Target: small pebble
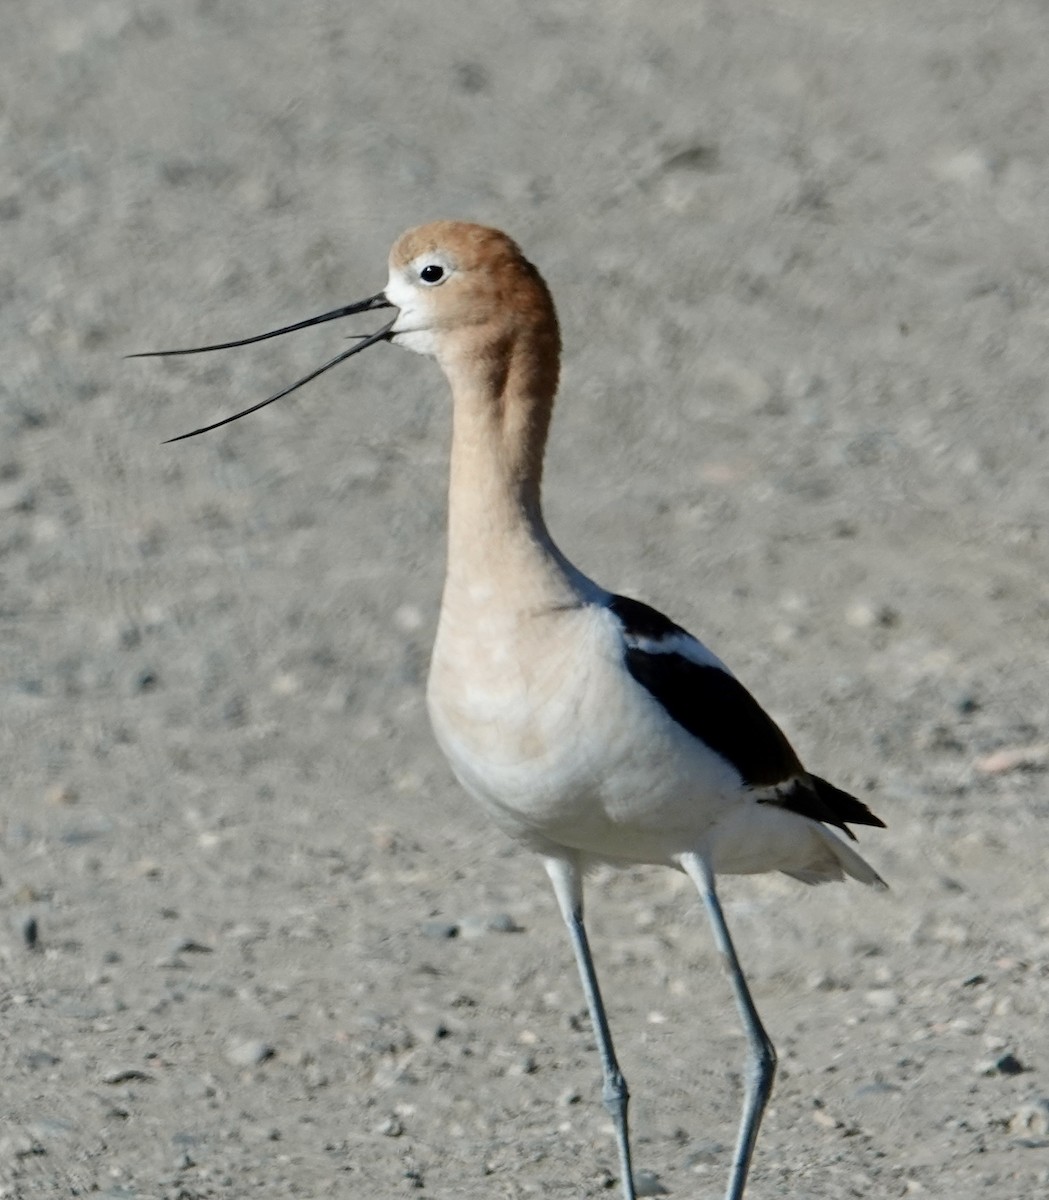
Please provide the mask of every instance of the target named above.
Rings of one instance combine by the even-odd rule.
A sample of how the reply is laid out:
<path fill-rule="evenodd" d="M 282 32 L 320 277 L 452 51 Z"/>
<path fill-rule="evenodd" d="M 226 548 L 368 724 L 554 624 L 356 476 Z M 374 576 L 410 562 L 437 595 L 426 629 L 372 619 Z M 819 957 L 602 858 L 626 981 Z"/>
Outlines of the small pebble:
<path fill-rule="evenodd" d="M 61 1061 L 59 1057 L 47 1050 L 40 1049 L 28 1051 L 22 1054 L 20 1059 L 21 1063 L 31 1070 L 39 1070 L 56 1065 Z"/>
<path fill-rule="evenodd" d="M 1031 770 L 1043 768 L 1049 765 L 1049 744 L 1035 744 L 1037 745 L 1005 747 L 978 758 L 973 765 L 978 773 L 991 775 L 1008 773 L 1017 770 Z"/>
<path fill-rule="evenodd" d="M 145 1072 L 138 1068 L 118 1068 L 105 1074 L 102 1078 L 103 1083 L 113 1086 L 129 1082 L 150 1082 L 152 1077 Z"/>
<path fill-rule="evenodd" d="M 648 1196 L 669 1195 L 668 1189 L 663 1186 L 658 1176 L 650 1170 L 642 1169 L 634 1172 L 635 1190 L 638 1197 Z"/>
<path fill-rule="evenodd" d="M 983 1060 L 976 1065 L 976 1073 L 985 1076 L 1013 1076 L 1023 1073 L 1028 1069 L 1012 1054 L 1006 1054 L 992 1060 Z"/>
<path fill-rule="evenodd" d="M 31 915 L 24 917 L 20 923 L 20 932 L 23 943 L 27 949 L 34 950 L 39 949 L 39 927 L 38 920 L 36 916 Z"/>
<path fill-rule="evenodd" d="M 899 1092 L 900 1088 L 881 1080 L 874 1081 L 857 1087 L 853 1093 L 856 1098 L 882 1098 Z"/>
<path fill-rule="evenodd" d="M 256 1066 L 274 1057 L 276 1052 L 272 1046 L 260 1040 L 246 1040 L 231 1043 L 226 1049 L 225 1056 L 232 1065 L 244 1067 Z"/>
<path fill-rule="evenodd" d="M 140 692 L 145 692 L 152 691 L 158 684 L 159 678 L 156 672 L 151 669 L 146 669 L 138 674 L 135 681 L 134 690 Z"/>
<path fill-rule="evenodd" d="M 490 933 L 514 933 L 523 931 L 510 914 L 504 913 L 499 914 L 470 916 L 462 918 L 458 924 L 459 935 L 465 938 L 477 938 Z"/>
<path fill-rule="evenodd" d="M 436 940 L 449 939 L 459 936 L 459 924 L 439 921 L 424 922 L 420 929 L 420 933 L 424 937 Z"/>
<path fill-rule="evenodd" d="M 899 1006 L 899 995 L 891 988 L 876 988 L 867 990 L 864 994 L 864 998 L 867 1004 L 883 1012 L 890 1012 Z"/>
<path fill-rule="evenodd" d="M 1021 1063 L 1019 1059 L 1011 1053 L 1007 1053 L 998 1059 L 995 1064 L 996 1069 L 1001 1075 L 1012 1076 L 1025 1072 L 1027 1069 L 1025 1065 Z"/>
<path fill-rule="evenodd" d="M 0 1137 L 0 1161 L 20 1159 L 47 1154 L 45 1148 L 27 1133 L 23 1131 L 17 1131 Z"/>
<path fill-rule="evenodd" d="M 897 624 L 899 620 L 899 613 L 888 604 L 878 604 L 868 601 L 857 601 L 847 609 L 845 616 L 847 623 L 855 628 L 863 629 L 878 628 L 888 628 Z"/>
<path fill-rule="evenodd" d="M 518 924 L 510 914 L 506 913 L 497 913 L 488 918 L 487 927 L 491 932 L 500 933 L 516 933 L 524 931 L 522 926 Z"/>
<path fill-rule="evenodd" d="M 173 940 L 170 951 L 172 955 L 187 953 L 208 954 L 213 953 L 213 947 L 188 937 L 181 937 Z"/>
<path fill-rule="evenodd" d="M 507 1069 L 507 1075 L 511 1077 L 517 1077 L 534 1074 L 538 1069 L 538 1065 L 534 1055 L 527 1054 L 522 1057 L 510 1065 Z"/>
<path fill-rule="evenodd" d="M 1049 1097 L 1042 1097 L 1034 1101 L 1023 1105 L 1013 1114 L 1008 1123 L 1008 1128 L 1011 1133 L 1018 1134 L 1040 1136 L 1049 1135 Z"/>

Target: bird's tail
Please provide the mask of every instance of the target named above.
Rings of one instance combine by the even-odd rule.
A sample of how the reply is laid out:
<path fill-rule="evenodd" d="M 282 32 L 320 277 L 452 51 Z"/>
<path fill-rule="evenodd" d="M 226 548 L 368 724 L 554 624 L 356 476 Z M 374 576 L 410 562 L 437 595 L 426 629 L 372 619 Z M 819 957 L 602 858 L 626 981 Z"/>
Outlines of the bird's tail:
<path fill-rule="evenodd" d="M 824 853 L 808 867 L 800 870 L 791 870 L 784 873 L 806 884 L 815 884 L 844 880 L 846 876 L 879 890 L 886 890 L 888 885 L 858 853 L 831 829 L 824 825 L 814 825 L 819 834 Z"/>

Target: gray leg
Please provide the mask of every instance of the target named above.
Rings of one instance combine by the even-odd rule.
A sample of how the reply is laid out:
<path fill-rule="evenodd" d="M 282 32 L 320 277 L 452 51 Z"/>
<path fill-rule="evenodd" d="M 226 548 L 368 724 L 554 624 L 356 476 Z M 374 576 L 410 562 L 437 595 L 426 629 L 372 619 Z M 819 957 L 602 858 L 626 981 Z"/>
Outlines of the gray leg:
<path fill-rule="evenodd" d="M 544 864 L 552 882 L 558 903 L 569 932 L 602 1064 L 603 1078 L 603 1101 L 614 1122 L 619 1154 L 621 1183 L 624 1200 L 635 1200 L 627 1117 L 629 1094 L 626 1082 L 618 1065 L 583 922 L 582 884 L 579 869 L 573 861 L 544 857 Z"/>
<path fill-rule="evenodd" d="M 760 1021 L 741 968 L 716 894 L 714 876 L 707 862 L 698 855 L 690 853 L 680 857 L 681 865 L 697 886 L 713 930 L 715 942 L 724 962 L 742 1020 L 748 1043 L 748 1058 L 743 1113 L 733 1160 L 726 1200 L 742 1200 L 748 1172 L 760 1125 L 772 1088 L 776 1065 L 776 1051 Z"/>

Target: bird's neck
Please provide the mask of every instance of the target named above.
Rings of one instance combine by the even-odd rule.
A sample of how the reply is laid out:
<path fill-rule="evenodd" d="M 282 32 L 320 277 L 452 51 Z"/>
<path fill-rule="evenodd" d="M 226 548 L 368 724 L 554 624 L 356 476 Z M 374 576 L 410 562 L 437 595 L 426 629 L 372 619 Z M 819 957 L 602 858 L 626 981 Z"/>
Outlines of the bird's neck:
<path fill-rule="evenodd" d="M 543 460 L 558 375 L 556 346 L 527 344 L 503 345 L 496 343 L 441 360 L 453 392 L 453 427 L 449 503 L 448 558 L 445 601 L 471 607 L 472 599 L 501 595 L 525 607 L 561 597 L 568 585 L 565 562 L 546 531 L 540 499 Z"/>

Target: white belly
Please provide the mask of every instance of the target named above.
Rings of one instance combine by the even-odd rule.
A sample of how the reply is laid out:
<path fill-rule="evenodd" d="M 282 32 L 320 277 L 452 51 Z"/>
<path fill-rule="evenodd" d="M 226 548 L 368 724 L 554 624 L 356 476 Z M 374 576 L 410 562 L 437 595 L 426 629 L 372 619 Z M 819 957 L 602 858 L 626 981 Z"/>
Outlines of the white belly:
<path fill-rule="evenodd" d="M 471 630 L 466 634 L 442 626 L 435 649 L 428 692 L 429 711 L 437 739 L 463 787 L 486 807 L 504 829 L 540 850 L 564 846 L 601 859 L 669 863 L 676 853 L 704 846 L 722 816 L 741 800 L 737 773 L 671 720 L 624 668 L 621 641 L 612 615 L 590 606 L 553 615 L 545 632 L 543 620 Z"/>

